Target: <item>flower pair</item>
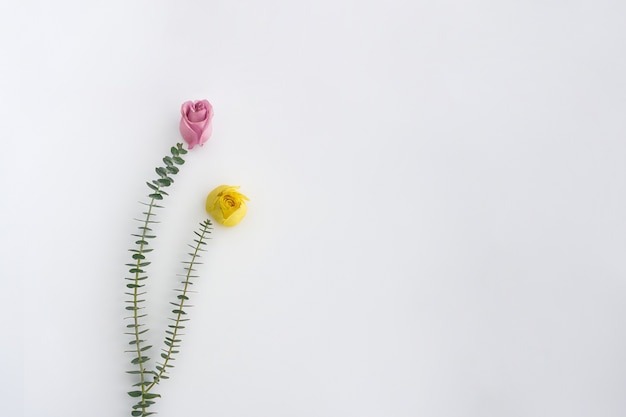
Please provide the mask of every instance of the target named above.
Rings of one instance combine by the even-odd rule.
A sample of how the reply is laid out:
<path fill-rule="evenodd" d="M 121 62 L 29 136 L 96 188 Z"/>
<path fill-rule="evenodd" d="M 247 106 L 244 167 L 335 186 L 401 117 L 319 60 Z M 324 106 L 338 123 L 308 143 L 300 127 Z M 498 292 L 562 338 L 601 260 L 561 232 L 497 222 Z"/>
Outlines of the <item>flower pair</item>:
<path fill-rule="evenodd" d="M 219 223 L 225 226 L 234 226 L 240 222 L 245 215 L 247 210 L 245 201 L 249 200 L 246 196 L 238 192 L 239 186 L 221 185 L 209 193 L 206 202 L 206 211 Z M 212 127 L 213 109 L 211 104 L 206 100 L 193 101 L 188 101 L 182 104 L 181 111 L 180 132 L 191 150 L 196 144 L 201 146 L 210 138 L 212 131 Z"/>

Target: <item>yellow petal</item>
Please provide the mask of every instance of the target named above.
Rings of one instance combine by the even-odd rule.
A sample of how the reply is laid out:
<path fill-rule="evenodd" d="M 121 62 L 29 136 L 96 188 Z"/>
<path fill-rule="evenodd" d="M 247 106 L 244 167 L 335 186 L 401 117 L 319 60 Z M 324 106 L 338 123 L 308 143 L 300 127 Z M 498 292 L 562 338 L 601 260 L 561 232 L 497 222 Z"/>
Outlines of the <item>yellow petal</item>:
<path fill-rule="evenodd" d="M 247 209 L 245 203 L 242 202 L 241 206 L 236 210 L 234 211 L 226 218 L 224 220 L 221 224 L 225 225 L 226 226 L 234 226 L 238 224 L 244 217 L 246 215 Z"/>

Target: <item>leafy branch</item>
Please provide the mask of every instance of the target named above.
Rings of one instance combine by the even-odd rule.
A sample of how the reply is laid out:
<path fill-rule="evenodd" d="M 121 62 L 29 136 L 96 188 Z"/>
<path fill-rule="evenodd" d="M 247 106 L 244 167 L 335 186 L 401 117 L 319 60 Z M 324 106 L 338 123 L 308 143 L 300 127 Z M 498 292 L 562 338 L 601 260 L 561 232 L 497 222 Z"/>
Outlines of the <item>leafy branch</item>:
<path fill-rule="evenodd" d="M 157 238 L 150 226 L 157 222 L 152 219 L 157 215 L 153 211 L 163 207 L 155 203 L 168 195 L 163 189 L 169 187 L 174 181 L 172 176 L 178 173 L 179 169 L 176 165 L 184 165 L 184 159 L 180 156 L 187 153 L 180 143 L 170 149 L 171 156 L 163 157 L 164 166 L 154 169 L 160 178 L 146 183 L 150 190 L 149 203 L 141 203 L 147 207 L 146 211 L 142 212 L 143 218 L 137 219 L 140 223 L 139 232 L 131 235 L 137 239 L 134 248 L 130 249 L 132 262 L 127 264 L 131 276 L 124 279 L 131 281 L 125 285 L 131 291 L 124 293 L 131 298 L 125 302 L 129 304 L 125 309 L 133 313 L 128 318 L 132 322 L 126 326 L 132 339 L 129 343 L 132 349 L 126 352 L 134 353 L 135 357 L 131 360 L 131 364 L 136 365 L 136 369 L 126 372 L 139 376 L 139 382 L 133 385 L 139 389 L 127 393 L 132 397 L 140 397 L 139 402 L 133 406 L 132 417 L 145 417 L 155 413 L 145 411 L 154 403 L 153 399 L 160 395 L 148 392 L 147 387 L 150 383 L 147 378 L 148 374 L 157 374 L 153 371 L 147 371 L 146 364 L 150 359 L 147 355 L 150 345 L 143 345 L 145 341 L 142 337 L 149 331 L 141 321 L 147 316 L 140 311 L 145 308 L 140 306 L 146 300 L 142 298 L 146 292 L 141 289 L 146 285 L 142 282 L 148 278 L 147 274 L 144 268 L 150 265 L 146 255 L 153 250 L 149 247 L 149 240 Z"/>
<path fill-rule="evenodd" d="M 168 379 L 167 372 L 167 368 L 174 368 L 169 362 L 175 359 L 173 356 L 179 353 L 181 331 L 186 327 L 181 324 L 189 319 L 182 318 L 187 314 L 184 309 L 186 301 L 188 301 L 189 286 L 193 285 L 190 279 L 199 277 L 193 274 L 196 265 L 202 264 L 196 260 L 201 257 L 201 253 L 207 250 L 201 247 L 206 244 L 207 235 L 211 232 L 211 221 L 207 219 L 200 224 L 200 231 L 194 231 L 196 238 L 194 239 L 195 245 L 187 245 L 194 251 L 187 254 L 191 257 L 190 261 L 182 262 L 186 265 L 184 269 L 186 273 L 178 276 L 184 277 L 182 289 L 174 290 L 181 293 L 176 296 L 176 302 L 169 302 L 176 308 L 172 310 L 174 317 L 169 319 L 175 323 L 168 325 L 164 342 L 167 348 L 162 350 L 161 357 L 164 360 L 155 367 L 158 371 L 155 375 L 153 382 L 146 388 L 146 392 L 150 391 L 153 386 L 159 383 L 161 379 Z"/>

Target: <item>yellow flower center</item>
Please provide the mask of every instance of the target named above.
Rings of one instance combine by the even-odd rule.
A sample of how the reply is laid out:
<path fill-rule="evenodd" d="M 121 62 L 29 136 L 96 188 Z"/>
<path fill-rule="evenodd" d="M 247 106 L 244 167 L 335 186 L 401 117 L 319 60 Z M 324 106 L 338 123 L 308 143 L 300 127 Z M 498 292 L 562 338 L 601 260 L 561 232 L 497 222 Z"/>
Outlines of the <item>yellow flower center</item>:
<path fill-rule="evenodd" d="M 220 204 L 223 214 L 224 219 L 228 219 L 240 206 L 242 200 L 235 198 L 237 197 L 229 194 L 226 194 L 221 196 L 220 200 Z"/>

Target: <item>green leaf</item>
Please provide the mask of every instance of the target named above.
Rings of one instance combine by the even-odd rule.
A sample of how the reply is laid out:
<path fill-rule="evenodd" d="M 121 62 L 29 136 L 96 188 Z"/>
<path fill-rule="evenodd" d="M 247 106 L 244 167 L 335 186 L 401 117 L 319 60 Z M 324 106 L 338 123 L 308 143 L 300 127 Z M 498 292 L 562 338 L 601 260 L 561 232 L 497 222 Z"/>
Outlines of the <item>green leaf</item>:
<path fill-rule="evenodd" d="M 163 196 L 161 194 L 157 193 L 152 193 L 154 194 L 149 194 L 148 197 L 149 197 L 156 200 L 163 200 Z"/>
<path fill-rule="evenodd" d="M 164 339 L 166 339 L 171 342 L 174 343 L 179 343 L 183 340 L 179 339 L 175 339 L 167 337 Z"/>
<path fill-rule="evenodd" d="M 165 177 L 167 176 L 167 172 L 166 172 L 165 168 L 161 167 L 157 167 L 155 170 L 157 174 L 161 177 Z"/>
<path fill-rule="evenodd" d="M 163 186 L 167 187 L 170 186 L 172 182 L 170 178 L 161 178 L 156 181 L 162 186 Z"/>
<path fill-rule="evenodd" d="M 163 162 L 165 163 L 167 167 L 165 168 L 172 166 L 173 164 L 171 157 L 167 156 L 163 158 Z"/>
<path fill-rule="evenodd" d="M 171 149 L 171 153 L 173 156 L 177 156 L 179 155 L 179 151 L 176 147 L 172 147 Z"/>
<path fill-rule="evenodd" d="M 178 165 L 182 165 L 186 162 L 181 158 L 176 156 L 171 159 Z"/>
<path fill-rule="evenodd" d="M 131 416 L 136 417 L 142 417 L 143 412 L 139 410 L 134 410 L 131 412 Z"/>
<path fill-rule="evenodd" d="M 127 393 L 129 394 L 128 395 L 132 397 L 140 397 L 142 395 L 142 391 L 131 391 Z"/>
<path fill-rule="evenodd" d="M 179 169 L 177 167 L 173 166 L 167 166 L 166 169 L 169 173 L 173 174 L 177 174 L 179 171 Z"/>
<path fill-rule="evenodd" d="M 145 259 L 145 256 L 141 254 L 137 253 L 136 253 L 132 255 L 132 258 L 135 259 Z"/>
<path fill-rule="evenodd" d="M 147 399 L 160 398 L 161 396 L 160 394 L 152 393 L 148 393 L 144 394 L 143 398 Z"/>
<path fill-rule="evenodd" d="M 149 359 L 149 357 L 145 356 L 140 356 L 142 357 L 135 358 L 132 360 L 131 361 L 132 364 L 138 364 L 147 362 Z"/>

